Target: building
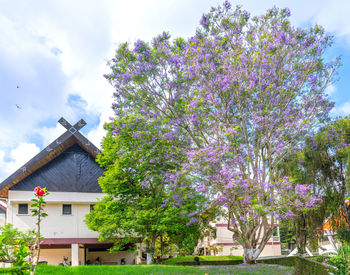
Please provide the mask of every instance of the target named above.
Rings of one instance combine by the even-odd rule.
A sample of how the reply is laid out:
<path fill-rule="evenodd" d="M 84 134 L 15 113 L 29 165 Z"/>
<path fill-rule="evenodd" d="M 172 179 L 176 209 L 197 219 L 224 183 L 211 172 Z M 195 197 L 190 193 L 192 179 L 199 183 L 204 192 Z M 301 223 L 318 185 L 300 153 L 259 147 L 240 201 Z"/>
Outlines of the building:
<path fill-rule="evenodd" d="M 319 244 L 319 254 L 332 254 L 336 255 L 342 243 L 336 238 L 337 234 L 337 230 L 344 226 L 348 227 L 349 226 L 345 210 L 348 212 L 350 208 L 350 201 L 346 201 L 346 206 L 341 207 L 340 209 L 327 218 L 319 232 L 320 233 Z"/>
<path fill-rule="evenodd" d="M 200 251 L 200 255 L 217 255 L 224 256 L 228 255 L 241 256 L 243 255 L 243 248 L 237 241 L 233 241 L 232 237 L 233 233 L 227 229 L 227 224 L 224 219 L 219 219 L 213 226 L 213 231 L 206 237 L 200 241 L 197 247 Z M 259 257 L 272 256 L 281 256 L 281 245 L 279 231 L 279 227 L 277 226 L 274 231 L 272 236 L 265 246 Z"/>
<path fill-rule="evenodd" d="M 50 194 L 45 198 L 47 202 L 46 208 L 48 215 L 41 223 L 41 233 L 44 238 L 41 245 L 40 261 L 46 261 L 50 264 L 59 264 L 63 262 L 63 258 L 67 257 L 69 262 L 75 265 L 95 263 L 97 258 L 103 264 L 132 264 L 138 259 L 135 254 L 124 251 L 112 254 L 107 251 L 113 244 L 105 242 L 98 242 L 97 233 L 88 229 L 84 222 L 85 215 L 89 213 L 96 202 L 104 196 L 98 184 L 98 178 L 103 175 L 103 170 L 95 161 L 96 155 L 101 151 L 78 131 L 86 124 L 83 119 L 72 126 L 63 117 L 58 121 L 68 130 L 0 184 L 0 200 L 6 203 L 6 208 L 0 203 L 0 223 L 5 220 L 21 230 L 25 230 L 35 228 L 35 219 L 30 214 L 30 202 L 34 197 L 33 191 L 36 186 L 46 187 Z"/>

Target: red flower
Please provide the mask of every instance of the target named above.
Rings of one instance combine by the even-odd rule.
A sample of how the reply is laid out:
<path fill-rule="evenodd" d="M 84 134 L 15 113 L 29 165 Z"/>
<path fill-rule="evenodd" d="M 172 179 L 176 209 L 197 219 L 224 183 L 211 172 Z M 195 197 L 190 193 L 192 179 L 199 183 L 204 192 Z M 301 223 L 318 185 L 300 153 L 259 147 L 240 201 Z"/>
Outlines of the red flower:
<path fill-rule="evenodd" d="M 39 186 L 34 189 L 35 195 L 36 197 L 40 197 L 44 196 L 45 192 L 46 193 L 43 189 L 42 190 L 40 186 Z"/>

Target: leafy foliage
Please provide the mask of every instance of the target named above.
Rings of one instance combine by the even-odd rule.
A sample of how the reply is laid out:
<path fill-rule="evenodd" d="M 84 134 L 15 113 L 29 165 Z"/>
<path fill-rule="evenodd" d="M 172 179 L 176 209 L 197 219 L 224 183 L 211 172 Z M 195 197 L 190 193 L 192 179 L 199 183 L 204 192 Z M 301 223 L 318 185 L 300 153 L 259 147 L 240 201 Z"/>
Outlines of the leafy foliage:
<path fill-rule="evenodd" d="M 279 177 L 278 166 L 283 159 L 292 152 L 302 149 L 305 137 L 326 120 L 332 104 L 324 93 L 338 65 L 338 60 L 327 63 L 323 57 L 325 51 L 331 44 L 332 39 L 317 25 L 307 30 L 295 28 L 289 22 L 290 10 L 273 8 L 261 16 L 250 18 L 250 14 L 237 7 L 234 11 L 226 0 L 223 5 L 212 9 L 210 13 L 203 15 L 201 26 L 193 37 L 187 40 L 179 38 L 171 42 L 169 33 L 164 33 L 155 38 L 151 44 L 138 40 L 132 49 L 126 42 L 116 50 L 116 54 L 109 64 L 112 70 L 106 77 L 116 89 L 113 108 L 118 117 L 141 116 L 146 125 L 157 124 L 154 140 L 150 140 L 151 148 L 160 140 L 173 142 L 173 146 L 183 155 L 181 167 L 177 167 L 172 173 L 165 172 L 164 176 L 175 186 L 180 199 L 185 195 L 182 178 L 189 177 L 188 184 L 207 196 L 208 200 L 227 209 L 225 216 L 235 237 L 244 248 L 246 262 L 254 262 L 271 236 L 276 219 L 283 219 L 294 215 L 292 210 L 301 211 L 311 207 L 317 201 L 309 192 L 311 187 L 292 183 L 288 177 Z M 134 136 L 140 136 L 137 125 L 132 130 Z M 115 125 L 115 133 L 123 129 L 125 125 Z"/>
<path fill-rule="evenodd" d="M 166 237 L 168 245 L 174 244 L 185 253 L 191 253 L 201 234 L 201 226 L 207 226 L 210 217 L 199 216 L 200 203 L 203 199 L 197 192 L 186 185 L 183 188 L 187 195 L 181 198 L 181 204 L 178 203 L 179 197 L 170 187 L 163 174 L 174 169 L 178 166 L 178 158 L 182 158 L 172 146 L 173 145 L 156 138 L 157 124 L 149 125 L 136 116 L 116 118 L 112 125 L 107 125 L 108 133 L 103 142 L 103 152 L 97 157 L 97 161 L 105 170 L 105 175 L 98 180 L 102 191 L 108 195 L 95 205 L 93 211 L 85 217 L 89 228 L 98 232 L 100 240 L 112 240 L 115 244 L 114 249 L 118 250 L 125 249 L 127 244 L 131 248 L 130 244 L 144 241 L 147 245 L 147 252 L 154 253 L 156 239 Z M 125 125 L 116 136 L 111 134 L 115 127 L 119 127 Z M 191 223 L 191 219 L 201 220 L 201 223 Z M 131 130 L 135 128 L 142 129 L 136 134 Z M 154 138 L 155 142 L 149 142 Z M 166 245 L 163 241 L 161 245 Z"/>
<path fill-rule="evenodd" d="M 23 232 L 15 228 L 14 228 L 12 224 L 7 223 L 6 225 L 0 227 L 0 262 L 10 263 L 24 274 L 28 274 L 31 269 L 31 264 L 27 259 L 31 254 L 30 247 L 34 246 L 35 240 L 35 231 L 31 230 L 26 232 Z"/>
<path fill-rule="evenodd" d="M 348 227 L 343 227 L 341 228 L 340 228 L 336 231 L 337 235 L 337 237 L 341 242 L 342 244 L 346 245 L 350 245 L 350 228 Z"/>

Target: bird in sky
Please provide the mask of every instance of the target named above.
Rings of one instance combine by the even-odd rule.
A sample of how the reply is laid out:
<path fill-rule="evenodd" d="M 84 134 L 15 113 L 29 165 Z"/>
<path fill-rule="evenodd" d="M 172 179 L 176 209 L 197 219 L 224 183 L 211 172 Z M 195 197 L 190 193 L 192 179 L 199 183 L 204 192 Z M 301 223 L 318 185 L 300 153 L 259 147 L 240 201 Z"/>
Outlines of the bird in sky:
<path fill-rule="evenodd" d="M 15 104 L 18 109 L 22 109 L 22 107 L 18 106 L 20 105 Z"/>

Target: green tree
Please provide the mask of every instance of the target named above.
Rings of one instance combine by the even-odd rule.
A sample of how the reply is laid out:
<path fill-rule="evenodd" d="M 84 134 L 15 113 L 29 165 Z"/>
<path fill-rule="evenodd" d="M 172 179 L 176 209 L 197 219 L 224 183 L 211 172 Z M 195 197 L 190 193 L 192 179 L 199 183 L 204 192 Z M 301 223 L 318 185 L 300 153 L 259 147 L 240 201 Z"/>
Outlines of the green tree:
<path fill-rule="evenodd" d="M 181 197 L 170 188 L 164 174 L 177 168 L 178 161 L 182 156 L 169 141 L 156 138 L 161 130 L 158 124 L 148 125 L 136 116 L 117 118 L 113 123 L 106 126 L 108 133 L 104 139 L 102 153 L 97 157 L 97 161 L 105 170 L 104 176 L 98 180 L 103 192 L 108 195 L 97 203 L 91 213 L 86 216 L 86 222 L 89 228 L 98 232 L 100 240 L 107 240 L 115 242 L 114 249 L 119 250 L 138 242 L 144 242 L 147 247 L 147 262 L 151 263 L 154 253 L 156 240 L 167 235 L 167 243 L 176 244 L 178 248 L 188 252 L 192 252 L 201 234 L 201 226 L 206 225 L 209 217 L 200 217 L 201 197 L 195 190 L 191 190 L 186 183 L 183 187 L 186 196 Z M 136 133 L 130 130 L 136 128 L 141 129 Z M 185 176 L 178 181 L 186 181 Z M 194 223 L 200 219 L 202 223 Z"/>
<path fill-rule="evenodd" d="M 36 232 L 34 230 L 23 232 L 13 227 L 13 225 L 9 223 L 3 226 L 0 226 L 0 262 L 8 263 L 12 263 L 14 267 L 18 268 L 20 274 L 29 274 L 31 267 L 31 263 L 27 258 L 31 256 L 31 252 L 30 248 L 34 245 Z"/>
<path fill-rule="evenodd" d="M 239 8 L 232 9 L 228 0 L 221 6 L 213 7 L 209 13 L 203 15 L 200 26 L 195 35 L 187 40 L 181 39 L 170 40 L 170 36 L 165 32 L 150 43 L 139 40 L 132 46 L 125 43 L 118 47 L 110 64 L 111 72 L 106 77 L 115 89 L 115 109 L 121 117 L 125 114 L 142 113 L 145 123 L 160 122 L 159 128 L 166 133 L 186 134 L 190 142 L 177 148 L 187 155 L 182 167 L 173 175 L 193 175 L 192 185 L 197 184 L 198 189 L 207 195 L 208 200 L 216 201 L 227 210 L 225 214 L 229 230 L 243 247 L 245 263 L 254 263 L 273 234 L 276 220 L 291 217 L 293 209 L 298 210 L 313 200 L 305 186 L 293 185 L 287 177 L 278 177 L 278 166 L 288 154 L 299 150 L 305 139 L 316 127 L 320 127 L 327 118 L 332 105 L 324 91 L 331 80 L 339 61 L 326 62 L 324 54 L 333 41 L 319 25 L 308 29 L 295 28 L 289 21 L 290 10 L 273 8 L 260 16 L 250 17 L 249 13 Z M 135 134 L 140 130 L 134 127 Z"/>
<path fill-rule="evenodd" d="M 333 221 L 336 229 L 341 226 L 340 220 L 349 227 L 350 206 L 345 203 L 349 195 L 348 183 L 350 142 L 350 119 L 346 117 L 344 118 L 338 118 L 319 130 L 313 137 L 308 137 L 305 149 L 294 155 L 290 155 L 286 161 L 280 166 L 282 174 L 291 176 L 294 180 L 294 184 L 313 185 L 312 193 L 320 200 L 317 207 L 313 208 L 308 213 L 302 212 L 293 219 L 292 225 L 295 235 L 298 253 L 304 254 L 307 241 L 317 238 L 318 230 L 322 227 L 324 220 L 332 214 L 335 214 Z M 336 215 L 341 212 L 342 217 Z M 340 208 L 343 211 L 339 212 Z"/>

